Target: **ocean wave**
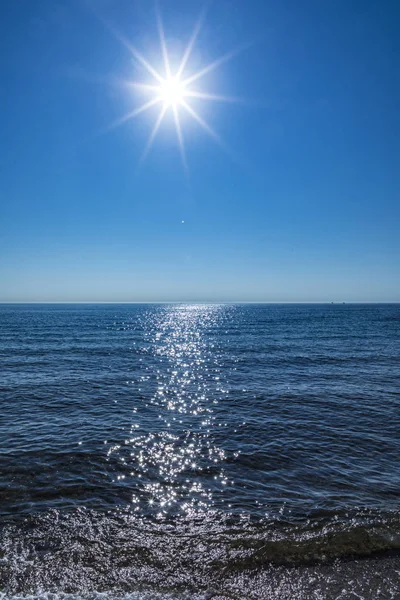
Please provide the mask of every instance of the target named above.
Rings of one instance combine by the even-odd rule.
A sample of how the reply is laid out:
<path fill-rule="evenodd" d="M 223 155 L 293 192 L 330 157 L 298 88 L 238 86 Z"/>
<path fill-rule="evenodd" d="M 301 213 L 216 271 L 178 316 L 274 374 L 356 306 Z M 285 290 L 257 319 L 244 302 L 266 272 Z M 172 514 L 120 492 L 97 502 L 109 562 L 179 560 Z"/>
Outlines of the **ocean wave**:
<path fill-rule="evenodd" d="M 100 593 L 112 591 L 114 599 L 119 594 L 123 597 L 141 600 L 153 598 L 206 598 L 209 590 L 221 588 L 221 581 L 234 577 L 239 578 L 249 573 L 264 573 L 269 569 L 317 568 L 339 561 L 344 562 L 352 559 L 393 557 L 400 561 L 400 515 L 393 513 L 382 515 L 364 512 L 357 514 L 325 517 L 298 523 L 269 521 L 253 523 L 246 519 L 234 518 L 217 513 L 197 514 L 194 519 L 147 520 L 126 514 L 115 514 L 81 510 L 65 513 L 54 511 L 15 521 L 9 519 L 1 528 L 0 557 L 0 588 L 3 592 L 3 598 L 28 598 L 29 594 L 48 600 L 59 600 L 61 592 L 74 595 L 61 598 L 108 598 L 112 596 L 81 596 L 96 590 Z M 36 596 L 38 591 L 45 591 L 56 596 Z M 127 596 L 133 589 L 137 595 Z"/>

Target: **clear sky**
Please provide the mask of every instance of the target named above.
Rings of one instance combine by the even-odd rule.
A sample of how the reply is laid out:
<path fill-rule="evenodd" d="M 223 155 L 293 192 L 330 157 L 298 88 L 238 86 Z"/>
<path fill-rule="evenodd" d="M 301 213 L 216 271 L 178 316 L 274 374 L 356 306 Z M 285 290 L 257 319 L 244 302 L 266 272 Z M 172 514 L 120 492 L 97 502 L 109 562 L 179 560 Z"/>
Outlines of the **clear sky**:
<path fill-rule="evenodd" d="M 128 40 L 160 72 L 163 68 L 154 4 L 149 0 L 21 0 L 0 3 L 1 108 L 0 113 L 0 301 L 400 301 L 400 134 L 399 39 L 400 3 L 395 0 L 216 0 L 208 3 L 208 12 L 185 70 L 187 76 L 238 47 L 240 52 L 194 82 L 197 91 L 247 99 L 237 103 L 191 97 L 191 105 L 220 137 L 225 147 L 218 144 L 185 109 L 178 107 L 187 160 L 187 174 L 183 166 L 172 110 L 168 109 L 152 147 L 139 169 L 140 160 L 159 112 L 158 105 L 112 129 L 110 125 L 148 100 L 143 91 L 126 86 L 123 81 L 149 81 L 151 77 L 120 39 Z M 186 47 L 205 3 L 198 0 L 164 0 L 159 3 L 169 56 L 174 69 Z"/>

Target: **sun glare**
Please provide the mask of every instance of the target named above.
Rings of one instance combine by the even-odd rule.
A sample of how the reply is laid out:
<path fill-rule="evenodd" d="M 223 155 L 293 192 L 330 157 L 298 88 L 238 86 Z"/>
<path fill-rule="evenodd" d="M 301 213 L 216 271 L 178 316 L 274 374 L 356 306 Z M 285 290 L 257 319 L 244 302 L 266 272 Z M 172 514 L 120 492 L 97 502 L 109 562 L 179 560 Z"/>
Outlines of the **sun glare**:
<path fill-rule="evenodd" d="M 160 86 L 160 96 L 164 104 L 167 108 L 176 106 L 181 105 L 184 98 L 185 93 L 185 89 L 183 84 L 181 81 L 179 76 L 169 76 Z"/>
<path fill-rule="evenodd" d="M 223 147 L 225 147 L 220 138 L 191 105 L 190 100 L 234 102 L 235 98 L 213 94 L 197 89 L 193 89 L 192 85 L 224 63 L 231 59 L 238 51 L 231 52 L 223 56 L 189 76 L 184 77 L 195 44 L 203 22 L 204 14 L 197 23 L 178 67 L 173 70 L 167 49 L 163 26 L 159 13 L 157 18 L 162 57 L 164 64 L 164 72 L 160 72 L 128 41 L 117 34 L 118 39 L 127 47 L 137 62 L 144 67 L 152 79 L 148 82 L 128 81 L 127 85 L 147 95 L 148 99 L 140 106 L 114 123 L 111 127 L 120 125 L 159 104 L 160 109 L 146 146 L 140 161 L 142 164 L 150 149 L 167 112 L 172 112 L 183 164 L 187 171 L 187 166 L 181 122 L 181 113 L 185 112 L 202 127 L 204 131 Z"/>

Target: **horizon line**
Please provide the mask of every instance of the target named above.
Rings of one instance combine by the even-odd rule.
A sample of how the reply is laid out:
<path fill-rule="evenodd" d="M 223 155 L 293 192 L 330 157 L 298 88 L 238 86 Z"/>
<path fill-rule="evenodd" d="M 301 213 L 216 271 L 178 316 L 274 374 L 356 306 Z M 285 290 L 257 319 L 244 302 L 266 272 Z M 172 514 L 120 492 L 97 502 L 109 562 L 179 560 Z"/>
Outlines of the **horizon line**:
<path fill-rule="evenodd" d="M 400 300 L 383 300 L 379 301 L 363 300 L 336 300 L 332 301 L 326 300 L 300 300 L 286 301 L 282 300 L 272 301 L 255 300 L 245 301 L 240 300 L 236 301 L 226 300 L 172 300 L 153 301 L 149 300 L 139 301 L 106 301 L 94 300 L 86 301 L 76 300 L 68 301 L 64 300 L 56 301 L 49 301 L 45 300 L 41 301 L 6 301 L 0 300 L 0 305 L 21 305 L 60 304 L 68 305 L 71 304 L 97 304 L 101 305 L 106 304 L 126 305 L 137 304 L 325 304 L 329 305 L 334 304 L 400 304 Z"/>

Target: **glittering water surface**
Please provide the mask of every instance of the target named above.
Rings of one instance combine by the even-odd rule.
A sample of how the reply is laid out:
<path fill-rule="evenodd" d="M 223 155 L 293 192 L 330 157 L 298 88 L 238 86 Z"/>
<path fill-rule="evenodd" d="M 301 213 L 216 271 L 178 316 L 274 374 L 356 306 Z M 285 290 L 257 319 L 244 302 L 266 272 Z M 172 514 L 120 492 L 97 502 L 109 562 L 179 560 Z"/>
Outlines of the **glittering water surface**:
<path fill-rule="evenodd" d="M 2 449 L 0 460 L 0 589 L 6 597 L 44 594 L 139 598 L 395 598 L 400 585 L 400 523 L 398 505 L 400 493 L 400 420 L 399 403 L 400 305 L 1 305 L 0 312 L 1 403 L 0 430 Z"/>

